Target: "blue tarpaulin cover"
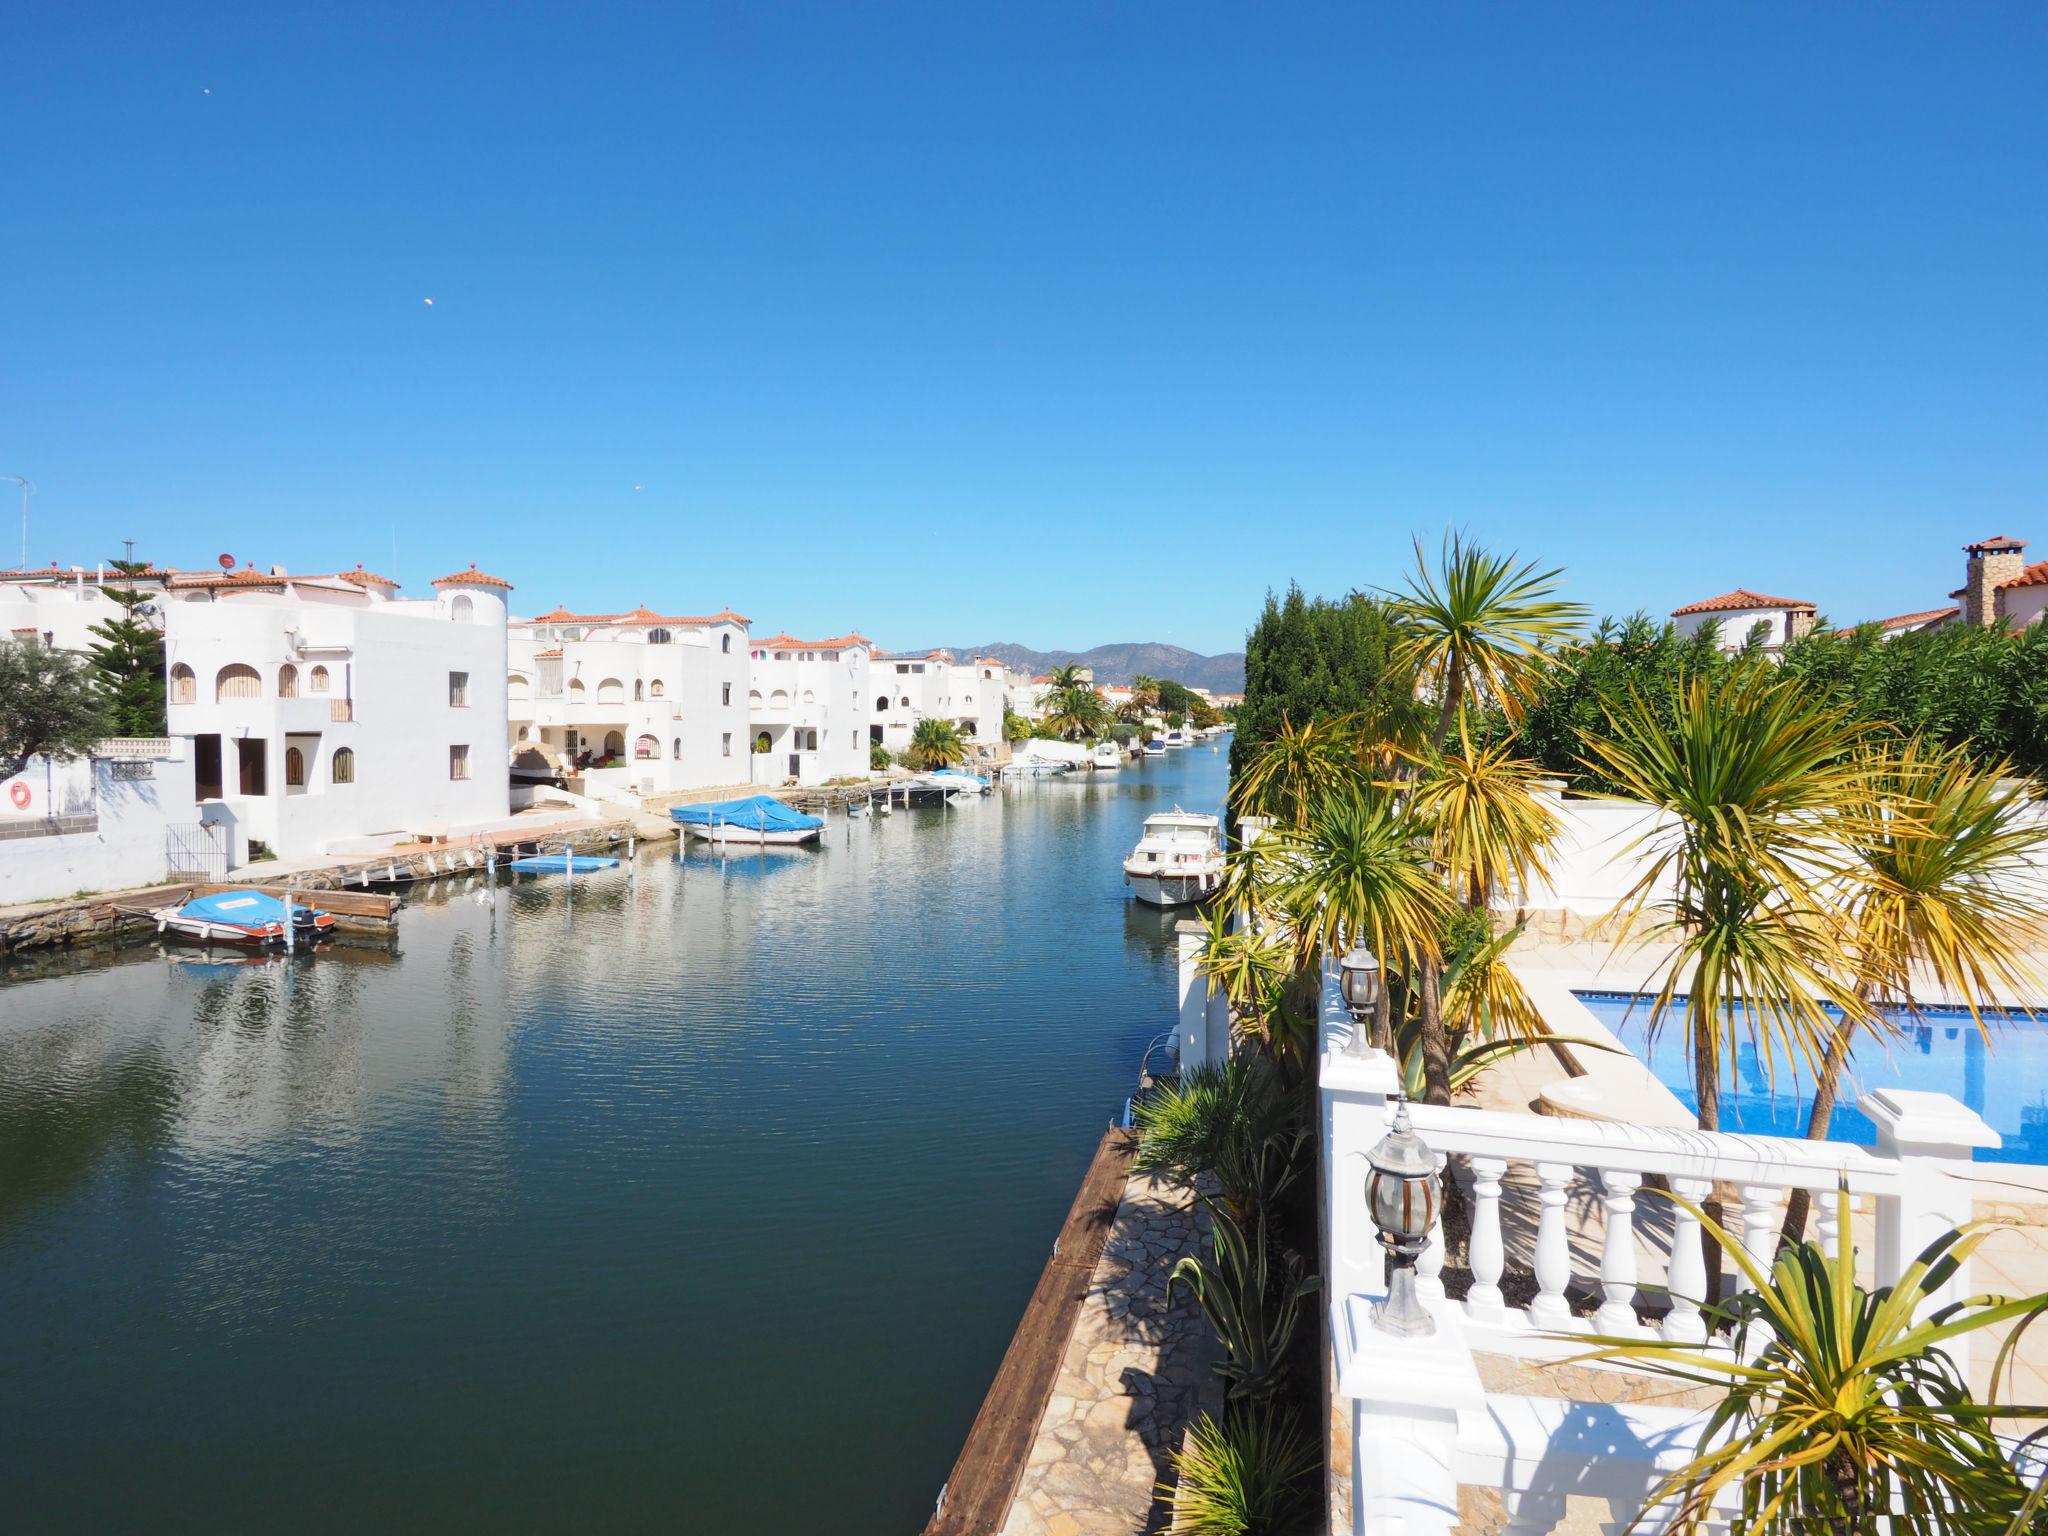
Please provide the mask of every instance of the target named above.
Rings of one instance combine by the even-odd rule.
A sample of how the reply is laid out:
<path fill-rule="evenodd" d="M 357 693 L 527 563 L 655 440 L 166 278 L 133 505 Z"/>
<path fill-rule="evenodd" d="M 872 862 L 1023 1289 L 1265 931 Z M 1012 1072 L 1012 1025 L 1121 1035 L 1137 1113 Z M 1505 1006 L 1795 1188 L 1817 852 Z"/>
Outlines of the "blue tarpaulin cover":
<path fill-rule="evenodd" d="M 590 873 L 617 867 L 620 861 L 611 857 L 554 854 L 523 857 L 510 861 L 509 868 L 515 871 L 534 873 Z"/>
<path fill-rule="evenodd" d="M 772 796 L 754 796 L 730 801 L 672 807 L 669 814 L 678 824 L 700 826 L 737 825 L 761 831 L 793 831 L 818 829 L 824 826 L 822 819 L 799 812 Z"/>
<path fill-rule="evenodd" d="M 257 891 L 220 892 L 186 901 L 177 909 L 181 917 L 220 923 L 257 927 L 284 921 L 285 907 L 281 900 Z M 294 902 L 294 912 L 310 917 L 312 909 Z"/>

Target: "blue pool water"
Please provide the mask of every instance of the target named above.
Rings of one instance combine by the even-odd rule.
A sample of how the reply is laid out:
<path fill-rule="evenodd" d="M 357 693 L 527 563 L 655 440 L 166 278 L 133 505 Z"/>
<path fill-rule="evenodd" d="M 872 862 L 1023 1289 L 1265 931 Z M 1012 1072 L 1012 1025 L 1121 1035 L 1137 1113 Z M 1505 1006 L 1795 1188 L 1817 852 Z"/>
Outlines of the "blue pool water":
<path fill-rule="evenodd" d="M 2002 1148 L 1978 1152 L 1979 1160 L 2048 1163 L 2048 1022 L 2037 1024 L 2020 1017 L 1992 1020 L 1988 1044 L 1965 1009 L 1931 1008 L 1900 1022 L 1900 1034 L 1888 1043 L 1872 1038 L 1858 1042 L 1831 1121 L 1830 1140 L 1868 1145 L 1876 1141 L 1874 1123 L 1857 1107 L 1861 1093 L 1892 1086 L 1950 1094 L 1981 1115 L 2005 1139 Z M 1736 1053 L 1733 1096 L 1724 1084 L 1721 1109 L 1724 1130 L 1803 1137 L 1813 1096 L 1812 1072 L 1783 1051 L 1768 1063 L 1753 1043 L 1745 1041 Z M 1696 1109 L 1682 1013 L 1677 1011 L 1648 1039 L 1651 998 L 1622 993 L 1581 991 L 1576 996 L 1690 1109 Z"/>

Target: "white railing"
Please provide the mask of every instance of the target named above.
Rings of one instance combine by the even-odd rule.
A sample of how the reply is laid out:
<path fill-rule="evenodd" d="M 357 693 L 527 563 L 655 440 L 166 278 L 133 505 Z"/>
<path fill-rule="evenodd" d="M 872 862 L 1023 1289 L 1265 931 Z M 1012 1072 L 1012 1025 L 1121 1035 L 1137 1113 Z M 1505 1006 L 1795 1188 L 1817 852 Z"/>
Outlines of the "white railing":
<path fill-rule="evenodd" d="M 1353 1045 L 1353 1026 L 1332 978 L 1324 997 L 1320 1074 L 1331 1329 L 1336 1351 L 1336 1404 L 1350 1419 L 1351 1463 L 1332 1467 L 1355 1536 L 1416 1536 L 1459 1529 L 1458 1486 L 1492 1488 L 1520 1529 L 1548 1529 L 1570 1494 L 1607 1498 L 1619 1529 L 1644 1508 L 1659 1479 L 1689 1456 L 1706 1421 L 1699 1411 L 1486 1391 L 1474 1360 L 1482 1352 L 1558 1361 L 1585 1351 L 1575 1335 L 1600 1332 L 1696 1346 L 1706 1341 L 1707 1268 L 1696 1217 L 1653 1191 L 1659 1185 L 1698 1204 L 1719 1200 L 1723 1226 L 1768 1267 L 1790 1191 L 1810 1190 L 1819 1241 L 1833 1254 L 1849 1246 L 1865 1285 L 1893 1283 L 1930 1240 L 1972 1218 L 1971 1151 L 2000 1142 L 1981 1118 L 1949 1096 L 1892 1089 L 1863 1094 L 1858 1105 L 1878 1126 L 1876 1147 L 1455 1107 L 1411 1105 L 1412 1124 L 1466 1195 L 1468 1284 L 1462 1299 L 1446 1295 L 1444 1235 L 1440 1221 L 1417 1266 L 1417 1293 L 1439 1323 L 1433 1338 L 1401 1340 L 1370 1327 L 1372 1305 L 1385 1291 L 1384 1261 L 1365 1199 L 1367 1154 L 1387 1129 L 1399 1076 L 1389 1056 Z M 1929 1308 L 1972 1294 L 1966 1267 L 1927 1302 Z M 1835 1190 L 1846 1181 L 1855 1231 L 1841 1231 Z M 1507 1304 L 1509 1271 L 1534 1293 L 1525 1307 Z M 1662 1530 L 1669 1512 L 1650 1511 L 1640 1529 Z M 1660 1290 L 1666 1309 L 1653 1326 L 1640 1321 L 1656 1302 Z"/>
<path fill-rule="evenodd" d="M 103 759 L 118 760 L 183 760 L 183 741 L 179 738 L 104 738 L 93 747 L 92 756 Z"/>

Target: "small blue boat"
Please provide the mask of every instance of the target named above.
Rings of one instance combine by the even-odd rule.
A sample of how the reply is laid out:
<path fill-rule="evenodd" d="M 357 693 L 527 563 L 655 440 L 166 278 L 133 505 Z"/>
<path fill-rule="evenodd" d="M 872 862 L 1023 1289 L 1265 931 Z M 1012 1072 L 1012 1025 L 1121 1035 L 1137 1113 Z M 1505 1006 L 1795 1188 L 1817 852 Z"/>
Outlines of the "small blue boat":
<path fill-rule="evenodd" d="M 774 845 L 795 845 L 817 841 L 824 825 L 823 819 L 800 812 L 775 797 L 763 795 L 713 803 L 671 807 L 670 816 L 688 836 L 706 841 Z"/>
<path fill-rule="evenodd" d="M 160 933 L 172 934 L 206 943 L 223 943 L 262 946 L 285 939 L 286 903 L 259 890 L 233 890 L 199 897 L 154 911 Z M 289 912 L 294 938 L 309 939 L 325 935 L 337 922 L 331 914 L 293 902 Z"/>
<path fill-rule="evenodd" d="M 512 871 L 533 874 L 562 873 L 585 874 L 618 867 L 620 860 L 610 857 L 558 854 L 544 854 L 513 859 L 508 866 Z"/>
<path fill-rule="evenodd" d="M 959 792 L 987 793 L 991 786 L 988 780 L 958 769 L 946 768 L 932 771 L 925 776 L 930 779 L 942 781 Z"/>

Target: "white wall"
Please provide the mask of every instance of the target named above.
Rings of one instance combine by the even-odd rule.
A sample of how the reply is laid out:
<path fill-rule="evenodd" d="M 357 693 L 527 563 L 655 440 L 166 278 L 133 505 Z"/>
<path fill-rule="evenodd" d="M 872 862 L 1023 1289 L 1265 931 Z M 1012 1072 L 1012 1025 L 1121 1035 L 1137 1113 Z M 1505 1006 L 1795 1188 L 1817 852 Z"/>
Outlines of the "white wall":
<path fill-rule="evenodd" d="M 170 756 L 140 760 L 95 758 L 51 765 L 42 759 L 32 760 L 24 774 L 0 783 L 0 905 L 60 899 L 81 891 L 111 891 L 162 883 L 168 870 L 168 829 L 200 820 L 193 802 L 191 762 L 181 743 L 169 743 Z M 33 827 L 47 815 L 97 815 L 97 829 L 51 836 L 8 836 L 7 830 Z M 27 816 L 17 812 L 9 788 L 23 780 L 34 788 L 33 808 Z M 54 812 L 48 789 L 53 780 L 57 787 Z"/>
<path fill-rule="evenodd" d="M 1563 799 L 1553 802 L 1561 820 L 1561 832 L 1551 852 L 1548 880 L 1533 881 L 1520 900 L 1504 903 L 1536 910 L 1565 909 L 1587 916 L 1605 915 L 1630 892 L 1655 858 L 1655 848 L 1644 838 L 1670 822 L 1657 811 L 1631 802 Z M 1668 879 L 1656 887 L 1659 895 L 1669 895 L 1672 888 Z"/>
<path fill-rule="evenodd" d="M 869 651 L 861 645 L 831 650 L 814 642 L 777 645 L 771 642 L 754 646 L 750 663 L 748 742 L 754 783 L 778 785 L 793 776 L 805 785 L 869 773 L 871 706 L 871 668 Z M 769 737 L 769 752 L 753 753 L 750 747 L 764 731 Z"/>
<path fill-rule="evenodd" d="M 504 819 L 510 811 L 506 756 L 506 629 L 502 594 L 487 587 L 444 589 L 432 599 L 397 601 L 322 590 L 318 602 L 283 593 L 233 593 L 214 600 L 167 603 L 166 665 L 194 672 L 191 702 L 181 702 L 174 680 L 168 714 L 173 735 L 221 737 L 221 800 L 245 837 L 259 838 L 281 857 L 314 856 L 336 843 L 397 832 L 461 832 Z M 264 794 L 242 794 L 237 769 L 238 740 L 260 740 L 265 761 Z M 216 699 L 218 675 L 234 662 L 254 667 L 258 675 L 256 697 Z M 345 746 L 354 754 L 353 783 L 334 783 L 333 754 Z M 295 745 L 306 762 L 303 787 L 287 786 L 286 752 Z M 468 779 L 451 777 L 450 748 L 468 746 Z M 280 670 L 287 662 L 297 668 L 297 697 L 280 697 Z M 450 673 L 467 673 L 466 704 L 450 703 Z M 451 607 L 458 596 L 470 598 L 471 617 L 455 618 Z M 314 691 L 314 667 L 327 668 L 328 690 Z M 202 743 L 191 753 L 196 777 Z"/>
<path fill-rule="evenodd" d="M 509 752 L 514 758 L 524 746 L 537 745 L 552 764 L 586 748 L 601 756 L 608 738 L 616 732 L 624 748 L 625 781 L 636 791 L 663 793 L 748 783 L 748 636 L 743 621 L 717 623 L 634 625 L 520 623 L 511 634 L 509 674 L 527 679 L 526 698 L 508 703 Z M 653 737 L 656 756 L 638 757 L 643 737 Z M 560 690 L 551 694 L 544 680 L 559 666 Z M 618 701 L 600 702 L 611 680 L 618 683 Z M 584 628 L 582 639 L 561 639 L 561 629 Z M 543 661 L 540 653 L 560 649 L 558 662 Z M 649 635 L 666 629 L 669 640 L 650 643 Z"/>
<path fill-rule="evenodd" d="M 1718 623 L 1720 648 L 1731 651 L 1741 647 L 1756 624 L 1761 621 L 1769 626 L 1765 644 L 1771 648 L 1782 648 L 1789 640 L 1789 615 L 1786 609 L 1742 609 L 1673 616 L 1678 635 L 1689 638 L 1710 621 Z"/>

